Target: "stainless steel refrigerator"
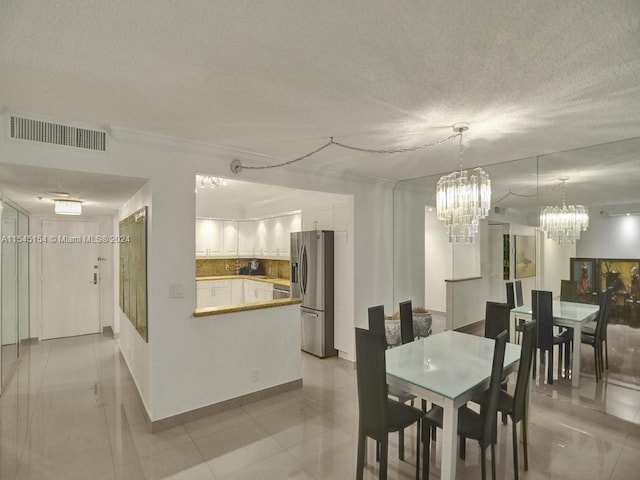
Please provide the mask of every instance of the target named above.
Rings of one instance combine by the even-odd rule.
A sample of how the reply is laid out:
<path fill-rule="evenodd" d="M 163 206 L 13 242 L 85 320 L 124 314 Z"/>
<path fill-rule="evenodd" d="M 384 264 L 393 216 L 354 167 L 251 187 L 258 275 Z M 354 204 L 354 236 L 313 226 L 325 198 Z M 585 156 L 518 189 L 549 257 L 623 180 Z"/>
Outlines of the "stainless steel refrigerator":
<path fill-rule="evenodd" d="M 301 344 L 302 350 L 320 357 L 325 357 L 336 355 L 337 351 L 334 347 L 334 231 L 319 230 L 317 231 L 295 232 L 291 234 L 291 297 L 302 299 L 301 312 Z"/>

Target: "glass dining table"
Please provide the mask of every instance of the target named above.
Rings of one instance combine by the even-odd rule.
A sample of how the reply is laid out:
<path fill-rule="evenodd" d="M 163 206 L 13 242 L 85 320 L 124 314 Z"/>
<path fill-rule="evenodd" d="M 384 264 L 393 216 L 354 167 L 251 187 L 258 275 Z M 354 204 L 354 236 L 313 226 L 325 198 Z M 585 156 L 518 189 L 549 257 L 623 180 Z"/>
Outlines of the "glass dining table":
<path fill-rule="evenodd" d="M 477 394 L 489 388 L 495 340 L 453 331 L 446 331 L 441 333 L 417 340 L 386 351 L 386 371 L 388 384 L 418 396 L 443 407 L 444 412 L 443 421 L 441 479 L 454 479 L 456 467 L 457 409 Z M 519 362 L 521 346 L 507 343 L 504 364 L 505 374 L 515 371 Z"/>
<path fill-rule="evenodd" d="M 573 328 L 573 339 L 574 351 L 572 363 L 572 386 L 578 389 L 580 380 L 580 351 L 582 328 L 585 324 L 596 319 L 599 312 L 599 306 L 597 305 L 554 300 L 552 304 L 553 318 L 554 325 Z M 516 318 L 524 318 L 531 319 L 532 315 L 532 310 L 531 305 L 523 305 L 511 310 L 510 321 L 510 327 L 511 337 L 510 341 L 514 342 Z"/>

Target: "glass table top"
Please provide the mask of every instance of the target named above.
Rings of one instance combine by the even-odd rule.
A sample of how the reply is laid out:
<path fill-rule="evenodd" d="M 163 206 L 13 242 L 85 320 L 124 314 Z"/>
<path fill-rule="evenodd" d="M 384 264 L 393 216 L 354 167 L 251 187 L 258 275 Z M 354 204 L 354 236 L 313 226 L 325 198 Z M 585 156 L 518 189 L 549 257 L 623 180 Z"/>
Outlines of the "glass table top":
<path fill-rule="evenodd" d="M 581 322 L 590 317 L 595 318 L 599 310 L 599 306 L 597 305 L 561 301 L 560 301 L 554 301 L 552 306 L 554 318 L 560 318 L 567 320 L 578 322 Z M 523 305 L 511 310 L 512 313 L 523 315 L 531 315 L 532 313 L 531 305 Z"/>
<path fill-rule="evenodd" d="M 386 351 L 386 364 L 387 374 L 447 398 L 456 399 L 488 380 L 491 372 L 494 346 L 494 340 L 453 331 L 445 331 Z M 507 343 L 504 366 L 509 367 L 517 363 L 520 356 L 520 345 Z"/>

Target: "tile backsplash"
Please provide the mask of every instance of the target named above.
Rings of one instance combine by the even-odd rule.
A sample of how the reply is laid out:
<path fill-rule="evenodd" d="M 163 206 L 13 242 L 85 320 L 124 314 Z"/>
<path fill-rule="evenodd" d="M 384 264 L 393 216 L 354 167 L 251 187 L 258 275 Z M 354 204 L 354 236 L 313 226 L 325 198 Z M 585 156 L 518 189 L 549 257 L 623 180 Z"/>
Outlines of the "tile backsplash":
<path fill-rule="evenodd" d="M 252 258 L 240 258 L 236 259 L 196 259 L 196 277 L 209 276 L 235 275 L 237 268 L 246 267 Z M 265 275 L 278 278 L 290 279 L 290 260 L 280 260 L 262 259 L 258 258 L 258 261 L 265 267 Z"/>

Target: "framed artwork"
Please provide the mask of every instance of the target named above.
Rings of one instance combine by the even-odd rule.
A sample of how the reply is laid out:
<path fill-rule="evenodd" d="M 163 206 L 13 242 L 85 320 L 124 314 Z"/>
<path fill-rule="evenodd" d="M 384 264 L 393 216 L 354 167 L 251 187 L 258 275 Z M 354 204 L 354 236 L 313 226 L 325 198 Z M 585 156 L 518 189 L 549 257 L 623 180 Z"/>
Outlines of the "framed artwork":
<path fill-rule="evenodd" d="M 120 265 L 119 274 L 120 278 L 119 299 L 120 307 L 141 337 L 148 343 L 147 302 L 147 207 L 143 207 L 119 223 L 119 255 Z"/>
<path fill-rule="evenodd" d="M 603 290 L 610 286 L 613 287 L 614 295 L 621 296 L 630 296 L 632 293 L 632 289 L 638 282 L 638 272 L 640 269 L 640 260 L 636 259 L 599 259 L 599 270 L 600 276 L 599 289 Z"/>
<path fill-rule="evenodd" d="M 577 292 L 578 300 L 582 303 L 593 303 L 597 302 L 597 298 L 598 288 L 596 280 L 598 278 L 597 267 L 597 260 L 594 258 L 570 258 L 570 279 L 576 282 L 577 286 Z"/>
<path fill-rule="evenodd" d="M 536 274 L 536 238 L 532 236 L 519 236 L 515 235 L 515 278 L 517 279 L 535 276 Z"/>

